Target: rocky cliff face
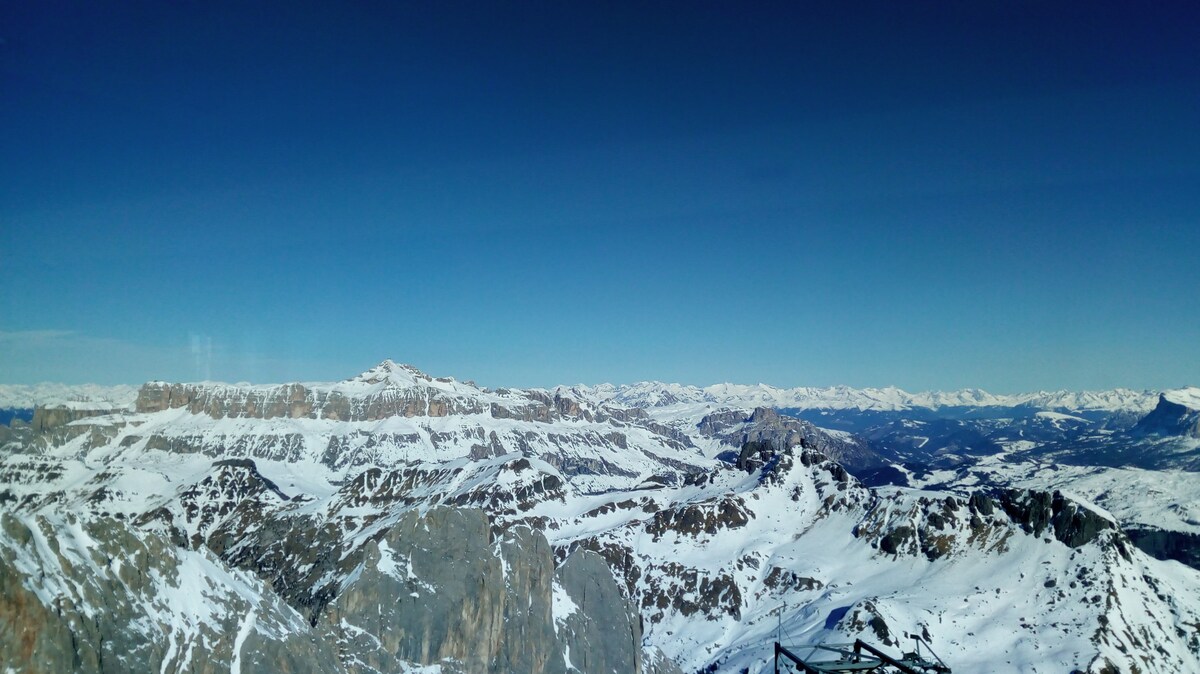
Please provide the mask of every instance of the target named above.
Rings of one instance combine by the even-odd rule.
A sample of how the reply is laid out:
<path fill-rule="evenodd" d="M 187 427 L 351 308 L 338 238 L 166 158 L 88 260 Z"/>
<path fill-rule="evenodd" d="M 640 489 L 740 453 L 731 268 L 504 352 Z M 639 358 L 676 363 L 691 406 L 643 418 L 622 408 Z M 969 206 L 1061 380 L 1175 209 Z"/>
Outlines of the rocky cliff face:
<path fill-rule="evenodd" d="M 32 444 L 30 441 L 33 436 L 31 425 L 19 418 L 14 418 L 6 425 L 0 425 L 0 452 L 15 452 L 27 451 Z"/>
<path fill-rule="evenodd" d="M 770 452 L 798 447 L 816 449 L 853 471 L 884 464 L 885 460 L 868 447 L 862 439 L 848 434 L 823 430 L 806 421 L 781 415 L 772 408 L 759 407 L 748 414 L 737 410 L 725 410 L 704 416 L 697 426 L 700 435 L 717 439 L 727 445 L 745 449 L 748 444 L 752 444 L 753 456 L 739 457 L 744 464 L 747 459 L 756 459 L 755 468 L 767 459 Z"/>
<path fill-rule="evenodd" d="M 206 414 L 216 419 L 229 418 L 315 418 L 339 421 L 372 421 L 397 416 L 410 418 L 418 416 L 439 417 L 490 412 L 491 408 L 467 397 L 450 395 L 439 389 L 427 386 L 401 388 L 385 386 L 365 395 L 357 396 L 352 392 L 335 390 L 313 390 L 299 383 L 270 387 L 243 388 L 197 384 L 182 384 L 153 383 L 142 386 L 135 405 L 138 412 L 152 412 L 183 408 L 194 414 Z M 497 415 L 508 411 L 497 403 Z"/>
<path fill-rule="evenodd" d="M 205 548 L 193 552 L 176 547 L 169 539 L 110 520 L 60 521 L 0 514 L 0 659 L 12 672 L 122 672 L 129 671 L 397 673 L 408 671 L 415 665 L 441 664 L 443 672 L 561 674 L 572 671 L 594 674 L 643 671 L 640 618 L 619 590 L 606 563 L 590 553 L 576 553 L 556 572 L 554 554 L 544 536 L 524 526 L 497 532 L 482 510 L 438 507 L 425 514 L 409 511 L 350 555 L 355 563 L 337 578 L 335 595 L 308 619 L 285 602 L 253 574 L 232 570 Z M 672 671 L 657 659 L 656 672 Z"/>
<path fill-rule="evenodd" d="M 520 672 L 539 674 L 643 672 L 640 618 L 621 593 L 607 565 L 593 555 L 578 552 L 556 571 L 554 555 L 544 535 L 521 525 L 500 531 L 480 509 L 436 508 L 424 514 L 408 511 L 354 555 L 359 561 L 344 577 L 335 595 L 314 618 L 319 630 L 337 642 L 342 661 L 350 672 L 391 672 L 402 662 L 441 664 L 446 671 L 474 674 Z"/>
<path fill-rule="evenodd" d="M 343 671 L 331 649 L 294 610 L 273 596 L 269 589 L 253 576 L 231 571 L 210 553 L 182 551 L 158 536 L 144 534 L 115 521 L 80 522 L 22 518 L 0 513 L 0 660 L 11 673 L 71 672 L 88 673 L 141 671 L 248 672 L 291 672 L 334 673 Z"/>
<path fill-rule="evenodd" d="M 462 672 L 479 673 L 522 671 L 557 674 L 566 671 L 553 629 L 551 590 L 553 562 L 546 540 L 524 531 L 493 545 L 489 520 L 480 510 L 435 509 L 423 517 L 414 512 L 406 514 L 377 540 L 367 543 L 363 559 L 319 618 L 321 625 L 335 634 L 344 651 L 352 654 L 346 662 L 360 662 L 369 668 L 386 670 L 389 662 L 400 660 L 429 663 L 453 660 Z"/>
<path fill-rule="evenodd" d="M 582 671 L 609 672 L 643 672 L 641 618 L 635 607 L 623 594 L 613 578 L 611 570 L 602 557 L 590 551 L 578 550 L 569 556 L 554 574 L 558 610 L 555 620 L 564 649 L 564 658 L 568 667 Z"/>
<path fill-rule="evenodd" d="M 387 671 L 395 660 L 429 663 L 453 661 L 453 669 L 474 674 L 522 671 L 534 674 L 560 674 L 567 671 L 552 615 L 554 560 L 545 538 L 527 529 L 514 530 L 493 544 L 490 521 L 480 510 L 436 509 L 423 516 L 409 512 L 379 538 L 367 545 L 362 561 L 321 615 L 319 625 L 336 635 L 350 669 Z"/>
<path fill-rule="evenodd" d="M 110 405 L 95 406 L 90 404 L 77 403 L 46 406 L 39 406 L 35 408 L 31 426 L 35 433 L 44 433 L 63 426 L 76 420 L 121 412 L 122 408 L 116 408 Z"/>
<path fill-rule="evenodd" d="M 22 440 L 29 446 L 44 448 L 62 444 L 80 436 L 88 435 L 88 444 L 93 447 L 101 445 L 115 435 L 115 429 L 120 423 L 109 417 L 124 412 L 124 408 L 117 408 L 109 403 L 81 402 L 68 402 L 36 407 L 29 428 L 31 435 L 19 435 L 12 439 Z M 83 423 L 90 419 L 96 423 Z"/>
<path fill-rule="evenodd" d="M 1144 552 L 1158 559 L 1173 560 L 1186 564 L 1196 569 L 1200 569 L 1200 534 L 1166 530 L 1148 527 L 1127 527 L 1123 531 L 1135 545 Z"/>

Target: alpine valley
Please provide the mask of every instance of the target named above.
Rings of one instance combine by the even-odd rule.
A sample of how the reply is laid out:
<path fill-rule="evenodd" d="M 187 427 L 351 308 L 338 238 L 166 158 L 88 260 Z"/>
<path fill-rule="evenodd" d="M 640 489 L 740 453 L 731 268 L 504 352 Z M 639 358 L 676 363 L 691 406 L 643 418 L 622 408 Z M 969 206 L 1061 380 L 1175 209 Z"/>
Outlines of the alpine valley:
<path fill-rule="evenodd" d="M 956 672 L 1200 673 L 1200 389 L 992 395 L 979 390 L 912 394 L 897 389 L 783 388 L 723 384 L 704 388 L 659 383 L 491 390 L 388 361 L 343 382 L 270 385 L 150 382 L 139 388 L 0 387 L 0 669 L 7 674 L 42 672 L 587 673 L 770 672 L 774 644 L 846 643 L 860 638 L 894 654 L 909 650 L 917 635 Z"/>

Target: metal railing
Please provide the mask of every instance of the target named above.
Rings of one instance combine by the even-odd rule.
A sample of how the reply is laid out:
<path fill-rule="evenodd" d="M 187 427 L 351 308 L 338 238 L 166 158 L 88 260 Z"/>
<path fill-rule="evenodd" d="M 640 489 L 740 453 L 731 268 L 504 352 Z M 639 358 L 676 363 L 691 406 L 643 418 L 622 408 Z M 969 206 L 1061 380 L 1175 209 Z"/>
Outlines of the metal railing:
<path fill-rule="evenodd" d="M 851 644 L 819 644 L 793 648 L 797 650 L 808 650 L 805 659 L 777 641 L 774 646 L 774 672 L 779 674 L 781 657 L 786 667 L 789 662 L 805 674 L 831 674 L 839 672 L 866 672 L 887 671 L 885 667 L 903 674 L 951 674 L 951 670 L 920 637 L 914 636 L 918 649 L 896 658 L 859 639 Z M 836 655 L 836 659 L 818 660 L 814 658 L 825 657 L 826 652 Z M 922 653 L 922 646 L 934 660 L 927 659 Z"/>

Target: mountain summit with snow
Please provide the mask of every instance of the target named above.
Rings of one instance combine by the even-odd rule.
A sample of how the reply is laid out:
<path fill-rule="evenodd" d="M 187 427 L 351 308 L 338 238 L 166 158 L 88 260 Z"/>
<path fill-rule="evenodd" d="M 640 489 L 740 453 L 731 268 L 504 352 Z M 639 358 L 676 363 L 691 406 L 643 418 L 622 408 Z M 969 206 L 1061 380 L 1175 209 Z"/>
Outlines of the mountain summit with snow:
<path fill-rule="evenodd" d="M 378 383 L 384 381 L 396 382 L 401 384 L 414 385 L 418 379 L 428 381 L 433 379 L 414 366 L 406 364 L 398 364 L 390 359 L 385 359 L 377 365 L 350 379 L 349 381 L 363 381 L 369 383 Z"/>
<path fill-rule="evenodd" d="M 478 394 L 483 392 L 471 383 L 461 383 L 449 377 L 435 378 L 408 364 L 399 364 L 387 358 L 377 365 L 346 381 L 347 384 L 361 383 L 370 386 L 382 385 L 385 389 L 429 389 L 466 395 Z"/>

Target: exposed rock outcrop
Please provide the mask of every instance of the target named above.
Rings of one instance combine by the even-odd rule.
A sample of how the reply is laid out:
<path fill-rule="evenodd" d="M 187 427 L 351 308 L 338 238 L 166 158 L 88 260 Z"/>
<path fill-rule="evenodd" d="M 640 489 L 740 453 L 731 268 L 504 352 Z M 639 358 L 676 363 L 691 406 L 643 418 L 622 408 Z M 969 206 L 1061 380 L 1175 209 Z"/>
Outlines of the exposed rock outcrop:
<path fill-rule="evenodd" d="M 135 405 L 138 412 L 156 412 L 168 409 L 185 408 L 193 414 L 206 414 L 214 418 L 315 418 L 345 421 L 372 421 L 396 416 L 405 417 L 425 416 L 436 417 L 458 414 L 476 414 L 488 411 L 483 405 L 467 397 L 447 395 L 436 389 L 421 386 L 409 387 L 386 386 L 362 396 L 335 390 L 313 390 L 301 384 L 246 388 L 200 384 L 187 384 L 157 382 L 143 385 Z"/>
<path fill-rule="evenodd" d="M 30 425 L 35 433 L 44 433 L 59 428 L 77 420 L 116 413 L 123 410 L 110 404 L 66 403 L 62 404 L 36 407 Z"/>
<path fill-rule="evenodd" d="M 247 459 L 228 459 L 214 462 L 212 473 L 181 492 L 179 498 L 179 505 L 182 510 L 183 521 L 179 523 L 184 528 L 191 547 L 199 547 L 213 530 L 226 518 L 249 502 L 255 511 L 260 512 L 290 500 L 275 484 L 260 473 L 254 461 Z"/>
<path fill-rule="evenodd" d="M 852 435 L 825 431 L 804 420 L 781 415 L 774 408 L 760 407 L 748 414 L 734 410 L 722 410 L 705 416 L 696 427 L 702 435 L 719 439 L 725 443 L 742 449 L 741 455 L 736 457 L 738 466 L 751 472 L 761 466 L 769 452 L 788 450 L 792 448 L 816 449 L 852 471 L 884 464 L 885 460 L 871 449 L 863 440 Z"/>
<path fill-rule="evenodd" d="M 1166 530 L 1142 526 L 1124 528 L 1125 533 L 1134 544 L 1144 552 L 1156 558 L 1178 561 L 1200 570 L 1200 534 Z"/>
<path fill-rule="evenodd" d="M 1027 532 L 1039 536 L 1049 528 L 1056 539 L 1071 547 L 1079 547 L 1094 540 L 1104 531 L 1117 529 L 1114 522 L 1095 511 L 1067 498 L 1058 491 L 1052 493 L 1029 490 L 1000 490 L 996 496 L 1000 506 L 1010 518 Z"/>
<path fill-rule="evenodd" d="M 12 450 L 41 452 L 50 447 L 62 444 L 82 435 L 89 436 L 84 446 L 91 448 L 100 446 L 115 436 L 125 422 L 109 416 L 125 411 L 106 401 L 73 401 L 52 404 L 35 408 L 33 417 L 28 427 L 15 426 L 7 429 L 6 436 L 0 443 Z"/>
<path fill-rule="evenodd" d="M 1057 492 L 1010 489 L 997 491 L 991 496 L 976 492 L 966 499 L 951 495 L 940 498 L 920 497 L 901 510 L 894 509 L 892 499 L 878 498 L 855 530 L 855 536 L 872 540 L 882 553 L 898 555 L 923 555 L 932 561 L 965 549 L 1002 549 L 1015 528 L 1037 537 L 1047 534 L 1069 547 L 1077 548 L 1097 540 L 1105 532 L 1117 533 L 1115 540 L 1117 546 L 1127 545 L 1113 521 Z"/>

